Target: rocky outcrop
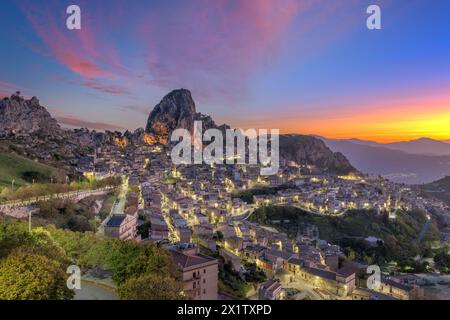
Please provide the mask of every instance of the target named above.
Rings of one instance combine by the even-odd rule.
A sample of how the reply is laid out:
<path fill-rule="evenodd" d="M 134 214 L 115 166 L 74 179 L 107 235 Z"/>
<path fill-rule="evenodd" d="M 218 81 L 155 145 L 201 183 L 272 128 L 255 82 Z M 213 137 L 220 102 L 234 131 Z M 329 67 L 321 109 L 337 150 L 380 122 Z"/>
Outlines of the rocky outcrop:
<path fill-rule="evenodd" d="M 323 141 L 312 136 L 289 134 L 291 135 L 280 135 L 280 156 L 287 161 L 295 161 L 296 163 L 313 165 L 326 171 L 331 173 L 344 174 L 357 171 L 343 154 L 339 152 L 332 152 Z"/>
<path fill-rule="evenodd" d="M 229 127 L 225 125 L 217 126 L 211 117 L 197 112 L 195 103 L 189 90 L 183 89 L 179 89 L 171 92 L 163 98 L 159 104 L 155 106 L 155 107 L 149 116 L 146 127 L 146 133 L 154 136 L 159 143 L 166 144 L 170 141 L 170 134 L 176 129 L 183 128 L 193 132 L 195 121 L 202 121 L 204 130 L 212 128 L 216 128 L 223 129 Z"/>
<path fill-rule="evenodd" d="M 0 132 L 26 133 L 30 134 L 38 132 L 48 135 L 57 135 L 61 133 L 61 129 L 57 122 L 44 107 L 40 105 L 39 101 L 36 97 L 26 100 L 17 93 L 8 98 L 5 98 L 0 101 Z"/>

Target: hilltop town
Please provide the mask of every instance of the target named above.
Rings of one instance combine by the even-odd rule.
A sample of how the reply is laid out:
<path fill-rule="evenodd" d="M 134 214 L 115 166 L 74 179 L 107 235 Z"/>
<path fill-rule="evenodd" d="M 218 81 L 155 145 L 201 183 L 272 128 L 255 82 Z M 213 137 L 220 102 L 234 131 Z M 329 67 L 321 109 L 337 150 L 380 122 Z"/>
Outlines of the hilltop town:
<path fill-rule="evenodd" d="M 145 244 L 157 244 L 167 249 L 182 275 L 181 279 L 185 294 L 194 299 L 222 299 L 226 298 L 275 299 L 419 299 L 425 296 L 422 286 L 447 278 L 430 278 L 425 274 L 439 268 L 423 252 L 449 245 L 449 208 L 442 200 L 427 196 L 418 187 L 394 183 L 380 176 L 369 176 L 355 170 L 343 155 L 331 152 L 321 141 L 312 137 L 290 135 L 282 138 L 280 168 L 276 175 L 262 176 L 259 165 L 238 164 L 232 165 L 174 165 L 170 157 L 170 144 L 166 143 L 171 131 L 180 126 L 190 129 L 195 119 L 208 119 L 208 126 L 220 128 L 212 119 L 196 113 L 194 103 L 187 91 L 174 91 L 163 99 L 150 116 L 146 130 L 139 129 L 132 133 L 97 133 L 84 129 L 61 133 L 61 129 L 51 122 L 44 129 L 38 125 L 11 128 L 4 126 L 2 132 L 3 148 L 65 169 L 73 180 L 78 176 L 99 180 L 115 177 L 120 178 L 113 204 L 96 228 L 97 236 Z M 406 239 L 414 244 L 414 255 L 386 261 L 382 267 L 381 284 L 374 289 L 367 267 L 375 262 L 354 255 L 355 247 L 343 244 L 354 238 L 372 251 L 390 249 Z M 354 231 L 334 241 L 324 233 L 323 221 L 339 221 L 368 214 L 374 219 L 369 227 L 360 230 L 361 225 L 354 225 Z M 38 202 L 31 199 L 6 199 L 0 206 L 2 214 L 22 218 L 33 217 L 25 210 L 34 210 Z M 272 210 L 301 212 L 316 219 L 306 222 L 291 214 L 271 216 Z M 405 273 L 404 259 L 425 267 L 421 271 Z M 382 236 L 395 229 L 399 231 L 390 238 Z M 27 107 L 38 106 L 38 101 L 33 99 Z M 15 103 L 22 103 L 21 97 L 13 96 Z M 111 191 L 105 188 L 101 197 Z M 409 230 L 417 231 L 413 238 Z"/>

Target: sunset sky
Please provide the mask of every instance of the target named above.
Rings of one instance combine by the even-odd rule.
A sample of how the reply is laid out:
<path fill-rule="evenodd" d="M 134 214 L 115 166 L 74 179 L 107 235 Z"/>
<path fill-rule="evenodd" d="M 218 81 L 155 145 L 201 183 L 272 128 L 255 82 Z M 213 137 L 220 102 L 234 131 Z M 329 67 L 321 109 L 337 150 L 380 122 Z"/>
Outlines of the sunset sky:
<path fill-rule="evenodd" d="M 0 14 L 0 96 L 6 96 L 18 90 L 28 97 L 37 96 L 62 125 L 88 127 L 99 130 L 120 130 L 144 127 L 149 111 L 172 89 L 183 88 L 191 90 L 199 111 L 212 115 L 216 122 L 244 128 L 279 128 L 284 133 L 316 134 L 336 138 L 357 138 L 386 142 L 427 137 L 445 140 L 450 139 L 450 0 L 335 0 L 228 0 L 102 1 L 2 0 Z M 382 30 L 371 31 L 366 28 L 366 9 L 369 4 L 378 4 L 382 10 Z M 71 4 L 80 5 L 82 12 L 82 30 L 69 31 L 66 27 L 66 8 Z"/>

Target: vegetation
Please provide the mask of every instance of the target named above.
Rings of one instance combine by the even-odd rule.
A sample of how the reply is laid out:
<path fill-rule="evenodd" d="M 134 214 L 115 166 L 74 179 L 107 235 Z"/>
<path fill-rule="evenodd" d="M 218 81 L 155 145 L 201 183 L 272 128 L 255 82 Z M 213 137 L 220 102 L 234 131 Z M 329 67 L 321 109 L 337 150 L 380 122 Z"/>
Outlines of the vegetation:
<path fill-rule="evenodd" d="M 177 282 L 179 274 L 168 252 L 164 249 L 154 244 L 142 244 L 132 241 L 122 241 L 115 239 L 100 237 L 96 237 L 93 233 L 87 232 L 84 233 L 61 230 L 54 227 L 47 227 L 54 238 L 62 247 L 66 251 L 67 255 L 76 260 L 78 265 L 84 269 L 91 268 L 99 266 L 105 269 L 112 271 L 113 279 L 125 296 L 131 286 L 140 285 L 140 278 L 145 276 L 163 279 L 171 279 Z M 173 282 L 167 281 L 166 294 L 174 296 L 179 295 L 178 287 L 172 286 Z M 161 284 L 157 282 L 153 284 L 148 284 L 154 286 L 152 290 L 156 290 Z M 154 291 L 140 293 L 148 298 Z M 136 279 L 128 284 L 129 279 Z M 155 295 L 155 299 L 159 298 Z"/>
<path fill-rule="evenodd" d="M 115 193 L 114 194 L 108 195 L 106 199 L 104 201 L 100 210 L 99 215 L 100 220 L 104 220 L 111 212 L 113 206 L 118 197 L 117 196 Z"/>
<path fill-rule="evenodd" d="M 0 275 L 5 274 L 5 278 L 0 276 L 0 297 L 11 298 L 39 298 L 46 299 L 50 297 L 57 299 L 64 299 L 73 297 L 60 288 L 66 285 L 66 280 L 65 270 L 72 260 L 84 271 L 91 268 L 110 270 L 122 297 L 133 298 L 130 293 L 131 288 L 138 286 L 146 290 L 134 298 L 157 299 L 164 297 L 179 297 L 180 290 L 177 284 L 179 275 L 168 252 L 154 244 L 140 244 L 133 241 L 122 241 L 115 239 L 100 237 L 91 232 L 75 232 L 56 228 L 55 226 L 48 226 L 44 228 L 37 228 L 29 233 L 25 222 L 1 218 L 0 223 Z M 12 270 L 19 259 L 29 260 L 31 264 L 36 264 L 39 271 L 43 272 L 42 276 L 33 277 L 33 285 L 29 289 L 26 296 L 6 296 L 7 289 L 11 284 L 11 280 L 17 280 L 17 285 L 22 285 L 20 275 Z M 28 273 L 23 273 L 23 277 L 29 277 Z M 48 282 L 51 277 L 55 282 Z M 151 281 L 144 285 L 145 280 Z M 17 268 L 18 272 L 24 270 Z M 60 274 L 65 274 L 61 279 Z M 37 290 L 41 287 L 43 291 Z M 5 291 L 1 291 L 3 287 Z"/>
<path fill-rule="evenodd" d="M 387 214 L 378 214 L 374 211 L 368 210 L 354 210 L 342 217 L 333 217 L 310 214 L 298 208 L 288 207 L 265 206 L 257 209 L 250 218 L 251 221 L 272 226 L 292 237 L 296 237 L 299 223 L 315 225 L 318 227 L 321 239 L 340 244 L 346 252 L 349 258 L 367 262 L 381 264 L 391 261 L 396 261 L 401 266 L 407 267 L 411 265 L 414 257 L 419 254 L 423 254 L 430 246 L 430 242 L 439 240 L 439 232 L 433 221 L 425 236 L 424 243 L 420 244 L 416 243 L 416 239 L 427 219 L 425 213 L 418 211 L 398 211 L 396 220 L 390 220 Z M 374 236 L 384 240 L 378 247 L 372 248 L 363 239 L 369 236 Z M 291 223 L 281 224 L 274 224 L 272 220 L 289 220 Z"/>
<path fill-rule="evenodd" d="M 128 280 L 119 287 L 119 295 L 121 299 L 126 300 L 179 300 L 185 298 L 181 293 L 183 289 L 182 283 L 169 277 L 163 277 L 163 278 L 153 275 L 147 275 L 136 278 L 132 278 Z"/>
<path fill-rule="evenodd" d="M 45 256 L 32 253 L 25 251 L 18 250 L 13 252 L 6 258 L 0 261 L 0 299 L 5 300 L 52 300 L 71 299 L 73 296 L 73 292 L 67 288 L 66 281 L 66 275 L 60 263 Z"/>
<path fill-rule="evenodd" d="M 450 273 L 450 257 L 449 248 L 447 247 L 442 248 L 444 249 L 439 250 L 439 251 L 434 257 L 435 265 L 438 270 L 443 273 Z"/>
<path fill-rule="evenodd" d="M 278 191 L 284 190 L 290 188 L 289 185 L 280 185 L 282 186 L 273 187 L 253 188 L 255 189 L 241 191 L 234 193 L 232 197 L 235 198 L 239 198 L 245 202 L 249 204 L 253 204 L 254 203 L 253 198 L 253 196 L 258 195 L 273 195 L 277 194 Z"/>
<path fill-rule="evenodd" d="M 28 159 L 12 153 L 0 153 L 0 187 L 10 187 L 13 179 L 15 180 L 14 185 L 18 187 L 34 182 L 37 183 L 45 183 L 50 182 L 52 176 L 56 179 L 65 179 L 65 175 L 63 171 L 51 167 Z"/>
<path fill-rule="evenodd" d="M 68 290 L 66 284 L 66 269 L 70 262 L 64 251 L 56 242 L 48 232 L 42 228 L 38 228 L 29 233 L 25 223 L 14 223 L 7 219 L 2 219 L 0 222 L 0 299 L 52 299 L 56 300 L 65 299 L 71 299 L 73 296 L 73 291 Z"/>
<path fill-rule="evenodd" d="M 250 290 L 257 287 L 257 285 L 267 280 L 267 277 L 264 271 L 253 263 L 245 261 L 242 261 L 246 271 L 243 273 L 239 273 L 233 270 L 231 266 L 223 261 L 223 259 L 219 259 L 219 290 L 224 293 L 242 299 L 246 298 Z"/>
<path fill-rule="evenodd" d="M 246 272 L 244 275 L 246 281 L 248 282 L 258 284 L 256 283 L 261 283 L 267 280 L 267 277 L 264 271 L 255 264 L 247 261 L 244 261 L 244 266 L 246 270 Z"/>
<path fill-rule="evenodd" d="M 239 273 L 235 272 L 229 264 L 219 263 L 219 288 L 220 292 L 230 295 L 234 297 L 241 298 L 241 299 L 246 298 L 247 294 L 253 286 L 240 277 Z"/>
<path fill-rule="evenodd" d="M 52 224 L 59 228 L 82 232 L 89 231 L 96 231 L 96 227 L 99 222 L 94 210 L 94 208 L 96 197 L 88 197 L 77 203 L 69 200 L 56 199 L 38 203 L 39 212 L 33 216 L 33 224 L 36 225 L 44 226 Z"/>

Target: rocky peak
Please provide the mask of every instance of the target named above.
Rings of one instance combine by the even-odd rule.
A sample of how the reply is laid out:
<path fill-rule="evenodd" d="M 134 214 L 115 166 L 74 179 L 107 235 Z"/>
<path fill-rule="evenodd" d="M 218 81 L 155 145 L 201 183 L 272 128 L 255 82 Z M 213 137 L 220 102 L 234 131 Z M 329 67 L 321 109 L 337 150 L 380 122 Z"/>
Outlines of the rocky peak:
<path fill-rule="evenodd" d="M 201 120 L 203 123 L 203 130 L 206 130 L 210 128 L 218 128 L 212 118 L 197 112 L 195 103 L 189 90 L 183 89 L 179 89 L 171 92 L 163 98 L 159 104 L 155 106 L 155 107 L 149 116 L 146 127 L 146 133 L 153 135 L 160 143 L 165 144 L 169 141 L 171 133 L 176 129 L 183 128 L 192 132 L 194 127 L 194 122 Z"/>
<path fill-rule="evenodd" d="M 39 101 L 35 96 L 28 100 L 24 99 L 18 91 L 9 98 L 5 98 L 0 101 L 0 132 L 26 133 L 29 134 L 37 132 L 41 132 L 46 134 L 55 135 L 60 133 L 61 129 L 57 122 L 44 107 L 40 105 Z"/>

